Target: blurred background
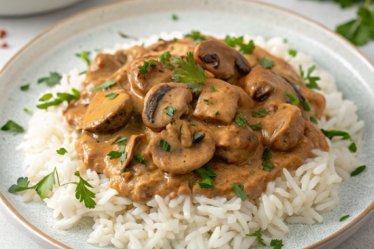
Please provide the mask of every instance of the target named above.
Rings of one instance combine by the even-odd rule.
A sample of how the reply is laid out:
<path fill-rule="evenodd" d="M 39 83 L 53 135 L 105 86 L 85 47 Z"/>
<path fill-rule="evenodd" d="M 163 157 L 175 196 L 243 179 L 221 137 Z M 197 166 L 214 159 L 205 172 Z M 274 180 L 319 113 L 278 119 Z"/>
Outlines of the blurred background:
<path fill-rule="evenodd" d="M 63 19 L 93 7 L 108 3 L 114 2 L 117 0 L 0 0 L 0 69 L 4 66 L 7 61 L 20 49 L 32 39 L 49 27 L 59 21 Z M 350 40 L 359 47 L 361 51 L 374 62 L 374 1 L 368 0 L 259 0 L 257 1 L 273 4 L 291 10 L 320 23 L 330 29 L 336 31 Z M 29 238 L 23 235 L 4 215 L 0 213 L 0 248 L 14 249 L 15 248 L 25 248 L 30 249 L 39 248 L 38 245 Z M 365 225 L 361 228 L 343 244 L 338 247 L 341 249 L 353 249 L 351 248 L 363 249 L 374 248 L 374 216 L 372 216 Z"/>

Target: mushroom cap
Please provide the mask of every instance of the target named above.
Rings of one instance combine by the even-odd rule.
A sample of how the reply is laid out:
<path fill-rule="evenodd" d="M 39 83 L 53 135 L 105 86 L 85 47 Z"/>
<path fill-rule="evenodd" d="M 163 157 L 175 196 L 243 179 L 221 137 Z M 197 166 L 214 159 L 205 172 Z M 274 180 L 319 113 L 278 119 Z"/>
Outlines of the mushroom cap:
<path fill-rule="evenodd" d="M 112 90 L 111 92 L 119 94 L 113 99 L 110 99 L 104 96 L 109 93 L 109 91 L 98 91 L 93 99 L 89 105 L 84 117 L 82 125 L 83 130 L 94 132 L 110 132 L 118 129 L 124 126 L 130 120 L 133 107 L 130 96 L 122 89 Z"/>
<path fill-rule="evenodd" d="M 177 119 L 189 109 L 189 104 L 192 100 L 192 94 L 190 90 L 187 85 L 180 83 L 164 83 L 155 86 L 150 89 L 145 98 L 145 102 L 142 115 L 143 121 L 146 126 L 150 128 L 155 130 L 159 130 L 163 128 L 173 120 L 171 119 Z M 176 109 L 172 117 L 166 114 L 166 107 L 171 107 Z"/>
<path fill-rule="evenodd" d="M 194 58 L 196 63 L 201 65 L 205 69 L 213 73 L 216 78 L 227 79 L 235 75 L 235 70 L 240 74 L 245 75 L 249 73 L 251 69 L 251 66 L 245 57 L 238 51 L 222 42 L 215 40 L 208 40 L 202 42 L 197 45 L 194 51 Z"/>
<path fill-rule="evenodd" d="M 185 121 L 179 120 L 175 122 L 168 124 L 165 130 L 151 140 L 148 147 L 149 151 L 152 156 L 155 165 L 162 170 L 172 174 L 185 174 L 197 169 L 209 162 L 214 155 L 215 149 L 215 137 L 213 133 L 210 129 L 203 125 L 192 126 Z M 190 143 L 185 140 L 192 140 L 192 137 L 199 132 L 205 133 L 205 137 L 198 143 Z M 160 145 L 161 139 L 165 140 L 170 146 L 170 151 L 164 150 Z M 184 130 L 188 128 L 188 131 Z"/>

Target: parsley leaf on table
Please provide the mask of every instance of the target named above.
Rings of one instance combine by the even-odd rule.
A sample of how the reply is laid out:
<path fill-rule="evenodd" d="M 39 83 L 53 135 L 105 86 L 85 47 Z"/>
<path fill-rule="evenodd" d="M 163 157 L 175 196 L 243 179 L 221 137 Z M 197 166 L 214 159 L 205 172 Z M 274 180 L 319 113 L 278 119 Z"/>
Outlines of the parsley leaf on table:
<path fill-rule="evenodd" d="M 24 132 L 24 131 L 23 127 L 14 122 L 15 121 L 9 120 L 6 124 L 1 127 L 1 130 L 4 131 L 13 131 L 14 133 L 14 135 L 16 135 L 20 133 Z"/>

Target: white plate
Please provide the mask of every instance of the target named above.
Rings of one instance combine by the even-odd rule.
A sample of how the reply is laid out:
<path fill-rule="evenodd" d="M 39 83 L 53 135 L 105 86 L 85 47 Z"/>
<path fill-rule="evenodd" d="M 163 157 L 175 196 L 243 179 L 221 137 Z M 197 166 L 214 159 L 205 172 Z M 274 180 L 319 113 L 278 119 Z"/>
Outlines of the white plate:
<path fill-rule="evenodd" d="M 145 37 L 163 32 L 198 30 L 219 35 L 224 35 L 229 33 L 261 35 L 267 38 L 278 36 L 284 37 L 296 49 L 312 56 L 317 63 L 335 76 L 339 90 L 343 92 L 345 98 L 355 101 L 358 107 L 358 115 L 367 125 L 364 134 L 366 161 L 367 168 L 365 173 L 353 178 L 349 183 L 341 183 L 339 190 L 340 204 L 334 211 L 324 214 L 324 222 L 313 226 L 299 225 L 290 225 L 290 233 L 284 239 L 285 248 L 332 248 L 348 238 L 369 216 L 374 207 L 373 161 L 374 141 L 373 119 L 374 107 L 374 69 L 369 60 L 347 41 L 323 27 L 293 13 L 261 3 L 248 1 L 214 0 L 144 0 L 120 2 L 96 8 L 82 13 L 61 22 L 49 29 L 26 46 L 8 63 L 0 74 L 0 125 L 11 119 L 27 128 L 28 115 L 22 112 L 23 108 L 33 109 L 38 95 L 48 87 L 44 84 L 36 85 L 36 80 L 46 75 L 51 71 L 66 72 L 73 68 L 86 69 L 84 62 L 73 55 L 83 50 L 91 51 L 96 48 L 113 47 L 115 43 L 123 43 L 127 41 L 118 35 L 118 31 L 133 37 Z M 13 149 L 22 141 L 22 136 L 14 137 L 6 133 L 0 133 L 0 190 L 1 208 L 14 218 L 14 222 L 24 229 L 46 248 L 63 247 L 86 248 L 92 247 L 85 242 L 91 230 L 92 221 L 85 219 L 76 227 L 66 231 L 58 230 L 54 225 L 55 221 L 52 216 L 52 211 L 41 203 L 22 203 L 20 196 L 10 194 L 7 190 L 22 174 L 23 154 Z M 27 83 L 31 83 L 30 91 L 21 93 L 19 87 Z M 339 218 L 348 213 L 351 217 L 349 221 L 339 223 Z M 179 17 L 179 21 L 173 21 L 171 17 L 175 12 Z"/>

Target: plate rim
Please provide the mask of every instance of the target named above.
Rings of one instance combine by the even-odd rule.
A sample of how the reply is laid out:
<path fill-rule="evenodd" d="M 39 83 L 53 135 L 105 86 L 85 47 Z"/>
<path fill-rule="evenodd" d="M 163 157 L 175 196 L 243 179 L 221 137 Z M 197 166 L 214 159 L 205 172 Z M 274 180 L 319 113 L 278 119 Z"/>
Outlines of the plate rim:
<path fill-rule="evenodd" d="M 8 220 L 13 219 L 17 222 L 24 231 L 27 231 L 33 235 L 32 240 L 38 239 L 41 242 L 46 242 L 64 249 L 72 249 L 72 248 L 53 238 L 34 226 L 21 215 L 10 203 L 0 191 L 0 208 L 5 210 Z M 234 0 L 237 1 L 243 1 L 265 6 L 271 8 L 285 12 L 286 14 L 295 16 L 306 21 L 311 24 L 313 24 L 342 42 L 347 46 L 356 51 L 371 67 L 374 71 L 374 63 L 363 52 L 341 35 L 327 28 L 327 27 L 320 23 L 296 12 L 292 10 L 269 3 L 255 0 Z M 116 2 L 100 5 L 80 12 L 64 19 L 52 25 L 32 39 L 28 42 L 11 57 L 0 70 L 1 75 L 13 60 L 32 44 L 57 27 L 62 25 L 67 22 L 85 15 L 88 13 L 98 11 L 113 6 L 135 1 L 137 0 L 122 0 Z M 353 220 L 345 226 L 327 237 L 305 248 L 306 249 L 313 249 L 324 245 L 346 232 L 357 224 L 367 216 L 374 208 L 374 200 L 370 205 Z"/>

